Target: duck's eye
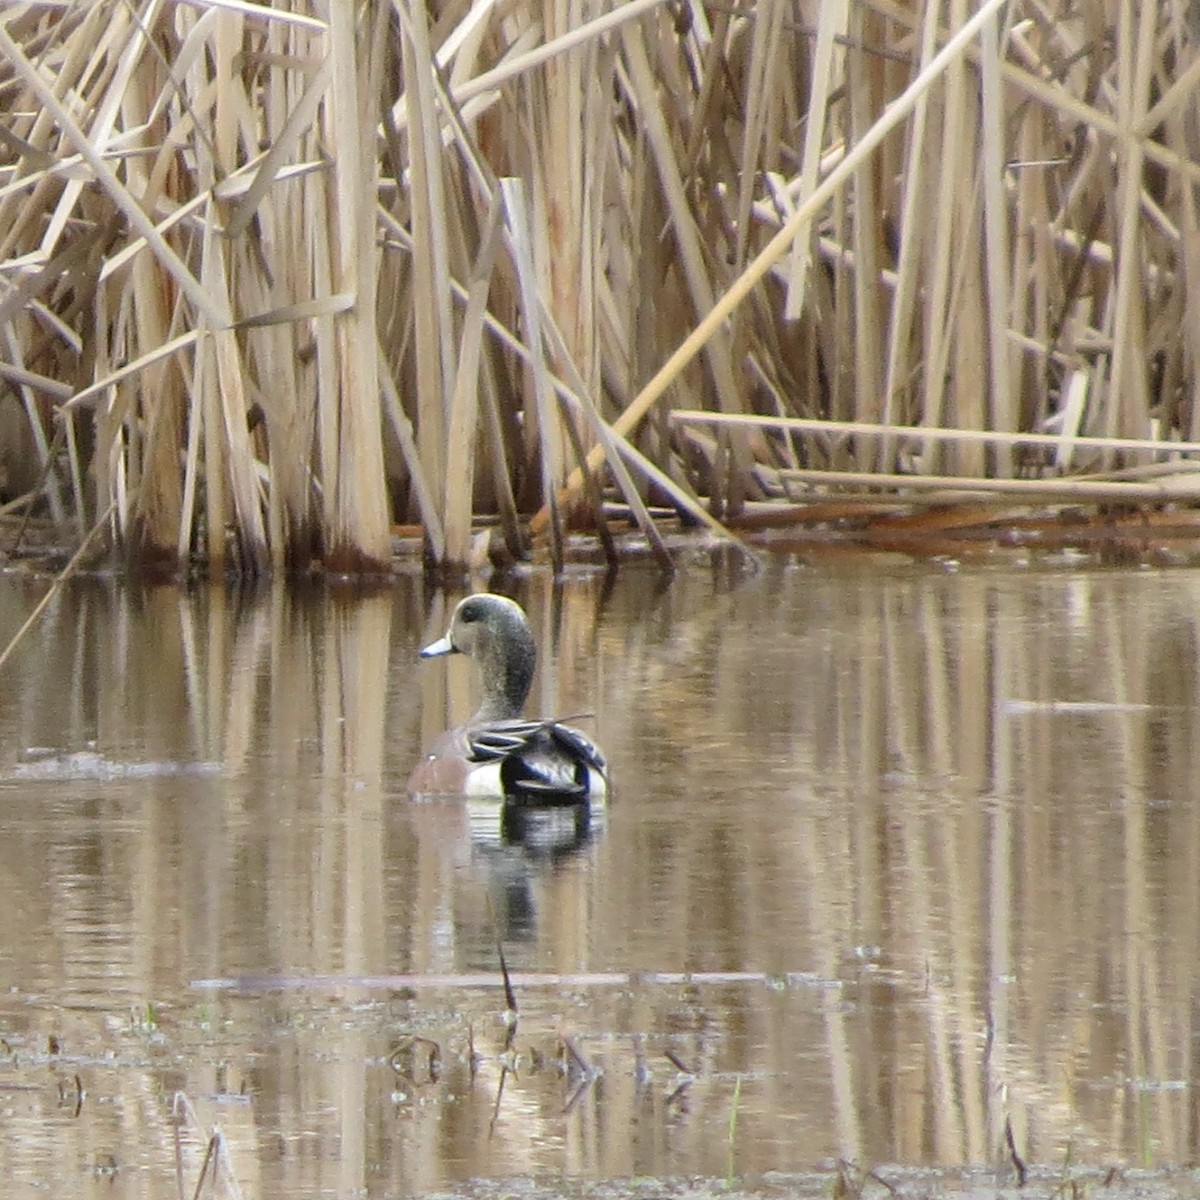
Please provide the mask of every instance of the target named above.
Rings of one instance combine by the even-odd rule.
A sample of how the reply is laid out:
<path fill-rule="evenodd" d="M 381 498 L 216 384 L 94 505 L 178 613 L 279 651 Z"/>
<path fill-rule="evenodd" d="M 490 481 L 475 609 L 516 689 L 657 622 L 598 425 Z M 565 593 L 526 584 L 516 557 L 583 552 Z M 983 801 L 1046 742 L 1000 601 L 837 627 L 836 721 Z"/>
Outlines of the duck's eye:
<path fill-rule="evenodd" d="M 473 623 L 480 619 L 480 614 L 477 606 L 470 605 L 462 608 L 459 614 L 460 621 L 464 623 Z"/>

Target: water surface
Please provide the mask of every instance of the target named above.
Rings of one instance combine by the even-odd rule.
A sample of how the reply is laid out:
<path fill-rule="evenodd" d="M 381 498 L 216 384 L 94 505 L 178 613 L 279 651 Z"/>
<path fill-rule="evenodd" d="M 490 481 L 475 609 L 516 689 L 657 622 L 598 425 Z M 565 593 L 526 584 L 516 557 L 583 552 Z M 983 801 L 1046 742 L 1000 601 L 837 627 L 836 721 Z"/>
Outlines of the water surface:
<path fill-rule="evenodd" d="M 188 1196 L 214 1128 L 244 1196 L 403 1196 L 520 1175 L 592 1180 L 817 1172 L 844 1158 L 911 1168 L 1009 1165 L 1005 1131 L 1028 1163 L 1157 1168 L 1195 1158 L 1193 1056 L 1200 963 L 1200 773 L 1197 762 L 1198 572 L 913 566 L 885 557 L 815 569 L 781 557 L 757 575 L 697 567 L 666 588 L 652 574 L 576 575 L 559 589 L 537 573 L 511 581 L 544 646 L 531 709 L 581 717 L 614 763 L 617 795 L 603 819 L 506 839 L 494 812 L 457 801 L 411 803 L 403 784 L 425 741 L 472 709 L 475 682 L 466 660 L 420 662 L 415 650 L 441 632 L 454 601 L 408 578 L 373 593 L 124 590 L 105 580 L 73 584 L 5 668 L 0 696 L 0 1101 L 6 1129 L 0 1160 L 10 1196 L 175 1196 L 177 1122 Z M 0 579 L 0 639 L 7 640 L 42 594 L 42 580 Z M 497 946 L 513 973 L 519 1020 L 507 1025 Z"/>

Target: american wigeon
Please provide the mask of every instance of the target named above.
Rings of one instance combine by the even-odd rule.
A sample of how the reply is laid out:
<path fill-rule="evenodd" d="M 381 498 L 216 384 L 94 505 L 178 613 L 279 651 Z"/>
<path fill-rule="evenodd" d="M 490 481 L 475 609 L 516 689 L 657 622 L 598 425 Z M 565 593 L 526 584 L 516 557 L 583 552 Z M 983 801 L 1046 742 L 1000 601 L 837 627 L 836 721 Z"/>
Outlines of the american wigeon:
<path fill-rule="evenodd" d="M 419 652 L 424 658 L 462 652 L 476 658 L 482 670 L 483 698 L 477 713 L 465 724 L 440 736 L 409 778 L 409 791 L 418 794 L 449 794 L 502 797 L 511 802 L 540 805 L 603 801 L 608 793 L 607 766 L 598 748 L 581 731 L 555 720 L 526 720 L 520 715 L 533 681 L 536 648 L 526 615 L 519 604 L 503 596 L 483 592 L 466 597 L 456 607 L 448 633 Z"/>

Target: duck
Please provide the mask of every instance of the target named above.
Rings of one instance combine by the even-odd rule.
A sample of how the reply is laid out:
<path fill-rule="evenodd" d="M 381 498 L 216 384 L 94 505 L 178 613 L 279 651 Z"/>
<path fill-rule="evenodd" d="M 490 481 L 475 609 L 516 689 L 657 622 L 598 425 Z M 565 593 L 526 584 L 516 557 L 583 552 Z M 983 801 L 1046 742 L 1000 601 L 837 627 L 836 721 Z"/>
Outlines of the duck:
<path fill-rule="evenodd" d="M 532 685 L 537 652 L 528 618 L 518 602 L 494 592 L 468 594 L 455 608 L 447 633 L 419 651 L 421 659 L 463 653 L 478 661 L 483 681 L 480 709 L 465 724 L 441 735 L 411 774 L 408 790 L 415 795 L 444 794 L 500 798 L 512 805 L 604 804 L 609 791 L 609 773 L 604 755 L 586 734 L 558 719 L 528 719 L 521 715 Z"/>

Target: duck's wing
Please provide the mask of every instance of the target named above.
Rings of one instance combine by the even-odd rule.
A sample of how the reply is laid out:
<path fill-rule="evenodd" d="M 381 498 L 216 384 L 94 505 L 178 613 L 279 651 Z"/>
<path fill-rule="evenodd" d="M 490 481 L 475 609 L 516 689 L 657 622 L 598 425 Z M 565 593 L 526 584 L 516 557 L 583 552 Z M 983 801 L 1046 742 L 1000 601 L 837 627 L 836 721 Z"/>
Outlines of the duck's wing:
<path fill-rule="evenodd" d="M 486 763 L 497 762 L 522 749 L 541 729 L 545 723 L 539 721 L 507 720 L 469 728 L 466 732 L 469 748 L 468 757 L 471 762 Z"/>
<path fill-rule="evenodd" d="M 548 722 L 544 725 L 559 745 L 586 765 L 603 774 L 607 771 L 606 761 L 600 750 L 588 737 L 575 727 L 557 722 Z"/>
<path fill-rule="evenodd" d="M 593 773 L 603 778 L 606 771 L 605 759 L 593 742 L 576 728 L 553 721 L 530 721 L 514 720 L 489 724 L 469 731 L 470 758 L 477 763 L 498 762 L 505 795 L 534 802 L 570 802 L 588 796 L 593 784 Z"/>

